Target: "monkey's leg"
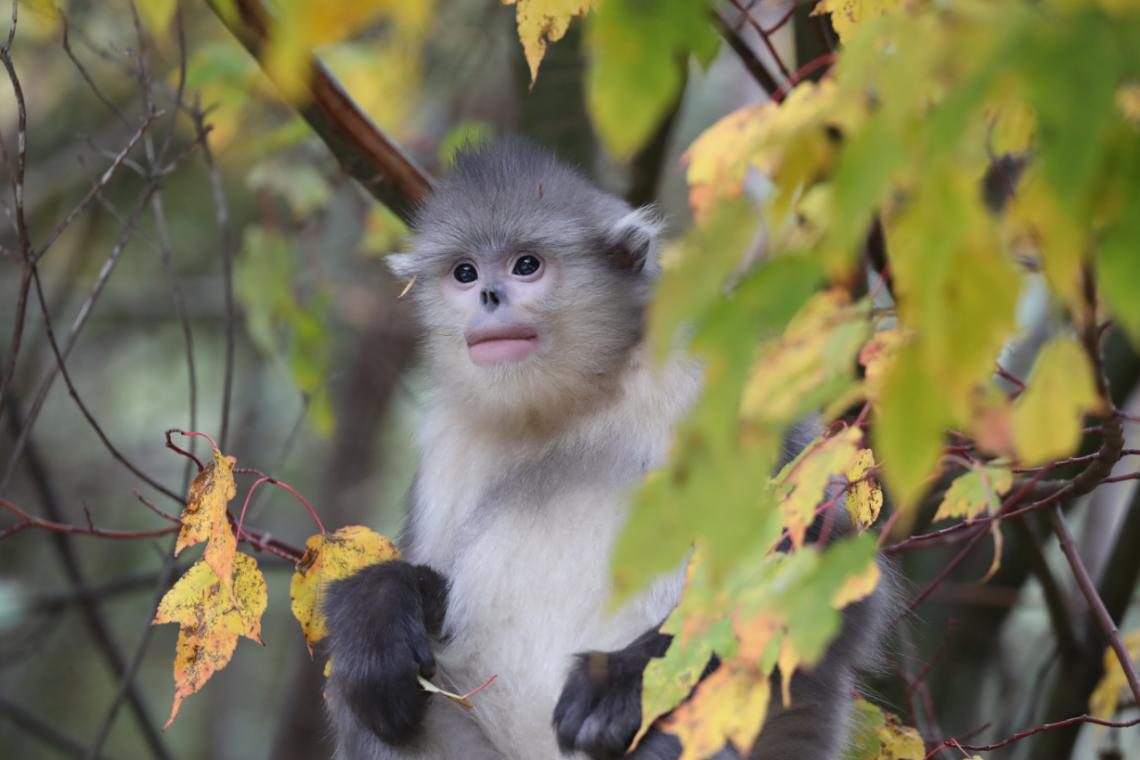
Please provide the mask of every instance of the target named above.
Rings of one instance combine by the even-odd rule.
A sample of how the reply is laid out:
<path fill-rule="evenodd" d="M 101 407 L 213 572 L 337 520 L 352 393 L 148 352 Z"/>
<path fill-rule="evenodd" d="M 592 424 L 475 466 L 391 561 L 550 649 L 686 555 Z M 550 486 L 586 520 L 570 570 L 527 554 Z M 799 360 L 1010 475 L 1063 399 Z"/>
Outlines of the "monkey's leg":
<path fill-rule="evenodd" d="M 651 658 L 663 656 L 673 638 L 652 628 L 623 649 L 611 652 L 587 652 L 576 655 L 554 712 L 553 721 L 560 749 L 565 753 L 582 752 L 595 760 L 605 760 L 623 757 L 641 723 L 642 674 Z"/>

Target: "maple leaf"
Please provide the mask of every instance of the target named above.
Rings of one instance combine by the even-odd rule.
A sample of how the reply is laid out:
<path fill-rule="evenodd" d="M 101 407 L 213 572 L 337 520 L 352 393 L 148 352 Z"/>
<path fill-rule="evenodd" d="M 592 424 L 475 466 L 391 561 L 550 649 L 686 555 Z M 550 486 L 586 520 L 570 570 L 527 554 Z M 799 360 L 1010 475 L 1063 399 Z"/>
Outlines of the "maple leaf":
<path fill-rule="evenodd" d="M 964 516 L 970 522 L 981 513 L 993 514 L 999 511 L 1001 505 L 1000 496 L 1008 492 L 1013 482 L 1012 474 L 1008 467 L 1000 465 L 973 463 L 971 469 L 954 480 L 948 489 L 934 517 L 934 521 Z"/>
<path fill-rule="evenodd" d="M 173 668 L 175 690 L 172 708 L 166 727 L 173 722 L 184 699 L 199 690 L 213 674 L 228 665 L 239 637 L 243 636 L 260 643 L 260 621 L 268 603 L 265 580 L 254 558 L 238 552 L 233 559 L 232 587 L 228 592 L 213 569 L 203 559 L 196 562 L 161 599 L 152 624 L 179 623 L 180 629 Z"/>
<path fill-rule="evenodd" d="M 808 300 L 789 323 L 781 337 L 768 342 L 761 350 L 743 392 L 741 403 L 741 417 L 760 424 L 786 422 L 820 405 L 821 401 L 835 397 L 855 383 L 855 360 L 870 332 L 866 303 L 851 305 L 847 294 L 838 288 L 817 294 Z"/>
<path fill-rule="evenodd" d="M 344 526 L 331 534 L 317 534 L 307 539 L 305 553 L 296 567 L 290 586 L 292 612 L 300 624 L 311 655 L 313 645 L 327 635 L 325 615 L 321 612 L 324 586 L 328 583 L 348 576 L 365 566 L 397 558 L 400 553 L 391 540 L 363 526 Z"/>
<path fill-rule="evenodd" d="M 833 595 L 831 601 L 833 607 L 841 609 L 870 595 L 875 588 L 881 576 L 881 572 L 877 563 L 872 561 L 864 571 L 847 577 L 843 584 Z"/>
<path fill-rule="evenodd" d="M 825 132 L 825 126 L 853 123 L 858 117 L 856 110 L 840 99 L 834 82 L 824 80 L 817 83 L 805 82 L 794 88 L 782 102 L 773 101 L 744 107 L 722 118 L 697 137 L 681 158 L 687 166 L 686 178 L 690 188 L 689 200 L 697 221 L 707 219 L 717 200 L 738 197 L 749 170 L 755 169 L 772 176 L 779 190 L 780 206 L 785 209 L 799 186 L 829 162 L 833 151 Z"/>
<path fill-rule="evenodd" d="M 861 531 L 870 527 L 878 517 L 883 504 L 883 494 L 879 485 L 872 479 L 862 480 L 875 465 L 873 451 L 865 448 L 858 451 L 848 468 L 846 474 L 849 483 L 853 483 L 846 497 L 845 505 L 854 525 Z"/>
<path fill-rule="evenodd" d="M 575 16 L 584 16 L 594 6 L 594 0 L 502 0 L 504 5 L 516 5 L 517 32 L 530 70 L 532 86 L 536 79 L 538 70 L 548 45 L 561 39 L 568 29 L 571 19 Z"/>
<path fill-rule="evenodd" d="M 906 4 L 901 0 L 821 0 L 811 12 L 812 16 L 830 14 L 832 25 L 841 42 L 846 43 L 862 21 L 870 17 L 879 16 L 902 9 Z"/>
<path fill-rule="evenodd" d="M 195 477 L 190 487 L 186 505 L 181 516 L 182 526 L 178 536 L 174 552 L 176 556 L 187 547 L 206 542 L 203 558 L 223 584 L 228 592 L 231 588 L 234 556 L 237 548 L 237 538 L 228 521 L 227 504 L 237 493 L 232 472 L 237 459 L 215 449 L 213 453 L 214 460 Z"/>
<path fill-rule="evenodd" d="M 827 487 L 832 478 L 846 472 L 857 455 L 862 434 L 859 428 L 851 427 L 829 438 L 823 439 L 818 438 L 806 447 L 800 455 L 786 465 L 775 478 L 778 500 L 788 534 L 794 546 L 798 548 L 803 546 L 807 530 L 813 521 L 816 509 L 824 499 Z"/>
<path fill-rule="evenodd" d="M 769 674 L 757 667 L 735 661 L 724 664 L 701 682 L 693 698 L 683 703 L 663 723 L 662 728 L 680 739 L 684 749 L 679 760 L 695 760 L 716 754 L 724 745 L 727 738 L 737 749 L 747 749 L 758 734 L 766 715 L 770 696 Z"/>

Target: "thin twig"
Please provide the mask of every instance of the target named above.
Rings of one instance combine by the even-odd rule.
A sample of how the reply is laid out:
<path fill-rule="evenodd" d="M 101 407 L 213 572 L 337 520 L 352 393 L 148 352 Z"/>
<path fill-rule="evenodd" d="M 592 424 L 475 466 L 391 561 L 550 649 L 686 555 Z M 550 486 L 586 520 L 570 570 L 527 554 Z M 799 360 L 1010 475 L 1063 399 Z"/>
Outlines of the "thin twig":
<path fill-rule="evenodd" d="M 1083 563 L 1059 506 L 1055 506 L 1050 515 L 1063 552 L 1072 569 L 1078 585 L 1090 607 L 1090 611 L 1110 646 L 1116 655 L 1137 704 L 1140 705 L 1140 677 L 1122 640 L 1115 622 L 1106 608 L 1087 569 Z"/>
<path fill-rule="evenodd" d="M 5 366 L 0 378 L 0 421 L 3 416 L 8 399 L 18 357 L 21 347 L 32 275 L 31 267 L 34 263 L 33 247 L 25 216 L 24 203 L 24 184 L 27 149 L 27 110 L 22 86 L 11 57 L 11 52 L 17 26 L 18 0 L 12 0 L 11 25 L 6 43 L 0 50 L 0 59 L 6 71 L 13 90 L 17 108 L 17 140 L 16 157 L 14 165 L 9 156 L 4 138 L 0 134 L 0 152 L 9 171 L 14 205 L 14 221 L 20 246 L 20 256 L 23 268 L 20 287 L 16 301 L 16 312 Z"/>
<path fill-rule="evenodd" d="M 728 0 L 743 16 L 759 35 L 765 46 L 779 69 L 785 80 L 789 80 L 792 76 L 784 62 L 771 41 L 769 32 L 765 30 L 751 14 L 749 10 L 740 4 L 739 0 Z"/>
<path fill-rule="evenodd" d="M 54 521 L 37 517 L 28 513 L 3 497 L 0 497 L 0 507 L 17 516 L 20 521 L 0 532 L 1 539 L 27 528 L 35 528 L 57 533 L 85 535 L 111 539 L 137 539 L 152 538 L 177 532 L 180 528 L 176 526 L 147 530 L 121 530 L 103 529 L 90 525 L 82 526 Z"/>

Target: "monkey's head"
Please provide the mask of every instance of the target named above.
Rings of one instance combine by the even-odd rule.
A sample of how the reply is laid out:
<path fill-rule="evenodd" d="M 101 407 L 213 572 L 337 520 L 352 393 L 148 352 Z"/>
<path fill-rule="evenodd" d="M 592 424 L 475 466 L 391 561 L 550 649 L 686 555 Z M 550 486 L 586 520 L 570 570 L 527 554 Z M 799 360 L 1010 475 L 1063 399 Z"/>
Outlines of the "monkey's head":
<path fill-rule="evenodd" d="M 451 175 L 441 183 L 417 214 L 409 251 L 387 257 L 393 271 L 403 279 L 417 278 L 410 292 L 425 330 L 428 355 L 436 385 L 475 412 L 528 417 L 543 416 L 546 409 L 566 410 L 610 390 L 642 334 L 645 308 L 657 268 L 656 245 L 659 224 L 647 209 L 635 210 L 619 198 L 603 192 L 548 153 L 516 138 L 461 152 Z"/>

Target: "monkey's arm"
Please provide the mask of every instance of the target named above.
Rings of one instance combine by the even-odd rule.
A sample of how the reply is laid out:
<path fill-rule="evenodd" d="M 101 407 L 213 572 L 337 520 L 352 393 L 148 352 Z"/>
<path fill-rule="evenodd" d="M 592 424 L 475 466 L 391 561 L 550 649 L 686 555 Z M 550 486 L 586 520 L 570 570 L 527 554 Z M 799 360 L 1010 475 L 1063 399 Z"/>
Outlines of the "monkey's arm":
<path fill-rule="evenodd" d="M 430 638 L 440 633 L 447 602 L 447 583 L 443 577 L 427 566 L 393 560 L 364 568 L 348 578 L 329 584 L 323 609 L 328 621 L 328 644 L 334 668 L 330 678 L 344 708 L 349 710 L 362 725 L 388 744 L 400 744 L 415 738 L 425 716 L 429 695 L 421 689 L 416 676 L 432 677 L 435 667 Z"/>

